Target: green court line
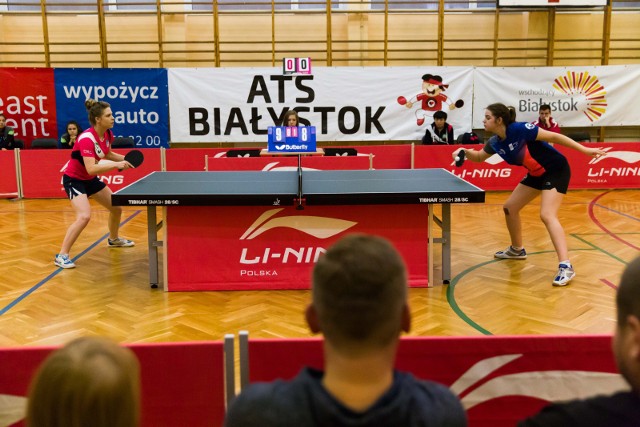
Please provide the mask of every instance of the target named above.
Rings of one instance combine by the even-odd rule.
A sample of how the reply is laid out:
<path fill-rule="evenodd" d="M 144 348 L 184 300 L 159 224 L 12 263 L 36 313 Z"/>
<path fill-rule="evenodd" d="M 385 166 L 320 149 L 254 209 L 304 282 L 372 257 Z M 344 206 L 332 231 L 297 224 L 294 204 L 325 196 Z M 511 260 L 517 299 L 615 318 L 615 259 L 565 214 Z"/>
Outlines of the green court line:
<path fill-rule="evenodd" d="M 493 333 L 484 328 L 470 318 L 458 305 L 454 294 L 456 285 L 460 279 L 469 273 L 479 268 L 489 264 L 504 261 L 503 259 L 492 259 L 492 260 L 477 264 L 465 270 L 453 278 L 447 288 L 447 301 L 454 312 L 464 321 L 469 325 L 480 332 L 485 335 L 493 335 Z M 527 254 L 530 256 L 547 253 L 551 253 L 556 252 L 553 250 L 548 250 L 544 251 L 535 252 Z M 582 250 L 588 251 L 596 249 L 582 248 L 584 249 L 575 249 L 571 252 Z M 589 246 L 594 247 L 590 243 Z"/>
<path fill-rule="evenodd" d="M 455 276 L 448 286 L 447 289 L 447 301 L 454 312 L 464 321 L 472 327 L 485 335 L 493 335 L 492 333 L 481 326 L 468 317 L 456 302 L 454 293 L 455 291 L 455 287 L 460 279 L 469 273 L 479 268 L 497 261 L 498 260 L 492 260 L 478 264 L 467 269 Z"/>
<path fill-rule="evenodd" d="M 601 248 L 594 244 L 579 236 L 575 234 L 570 234 L 570 236 L 575 238 L 592 247 L 593 249 L 603 253 L 604 254 L 626 265 L 628 264 L 627 262 L 616 256 Z M 585 250 L 589 250 L 587 249 L 582 249 Z"/>

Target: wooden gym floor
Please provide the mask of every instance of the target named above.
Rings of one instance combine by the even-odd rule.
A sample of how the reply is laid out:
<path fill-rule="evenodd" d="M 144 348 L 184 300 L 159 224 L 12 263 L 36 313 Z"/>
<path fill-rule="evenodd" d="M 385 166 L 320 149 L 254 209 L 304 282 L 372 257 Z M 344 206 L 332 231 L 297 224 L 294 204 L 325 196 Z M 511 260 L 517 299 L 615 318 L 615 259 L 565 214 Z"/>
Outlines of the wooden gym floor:
<path fill-rule="evenodd" d="M 59 345 L 79 336 L 91 334 L 106 335 L 120 342 L 149 342 L 223 339 L 224 334 L 248 330 L 251 337 L 310 337 L 302 315 L 303 309 L 309 300 L 309 291 L 272 291 L 169 293 L 149 288 L 147 273 L 146 210 L 125 209 L 121 234 L 137 241 L 135 248 L 112 249 L 106 248 L 107 212 L 95 203 L 91 222 L 73 248 L 72 258 L 80 254 L 76 269 L 62 271 L 53 265 L 53 256 L 58 250 L 67 227 L 75 219 L 70 203 L 64 199 L 0 200 L 0 346 L 35 345 Z M 640 190 L 569 191 L 560 212 L 577 277 L 565 288 L 555 288 L 550 285 L 558 263 L 545 229 L 538 216 L 539 204 L 536 200 L 523 212 L 527 261 L 495 260 L 492 253 L 509 245 L 501 206 L 509 192 L 488 193 L 485 205 L 453 205 L 452 284 L 441 286 L 436 262 L 436 287 L 409 290 L 414 324 L 410 336 L 438 336 L 537 334 L 610 334 L 615 324 L 615 290 L 624 266 L 640 253 Z"/>

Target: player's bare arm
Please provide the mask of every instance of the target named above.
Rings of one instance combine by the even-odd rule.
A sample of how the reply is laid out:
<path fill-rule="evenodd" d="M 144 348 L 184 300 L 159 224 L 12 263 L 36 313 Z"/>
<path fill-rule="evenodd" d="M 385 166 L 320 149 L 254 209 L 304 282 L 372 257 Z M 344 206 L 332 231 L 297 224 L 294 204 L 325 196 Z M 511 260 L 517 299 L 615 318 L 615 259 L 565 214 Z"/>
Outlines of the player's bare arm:
<path fill-rule="evenodd" d="M 467 148 L 460 148 L 462 149 L 457 149 L 452 153 L 452 157 L 454 161 L 460 151 L 464 151 L 465 153 L 466 159 L 470 160 L 474 162 L 483 162 L 492 155 L 482 150 L 478 150 Z"/>
<path fill-rule="evenodd" d="M 123 161 L 103 160 L 97 163 L 93 157 L 83 157 L 84 164 L 87 170 L 90 175 L 97 175 L 111 171 L 114 169 L 128 169 L 132 167 L 127 161 L 121 160 Z"/>
<path fill-rule="evenodd" d="M 574 149 L 586 155 L 598 158 L 607 154 L 602 148 L 596 147 L 587 147 L 564 135 L 539 128 L 537 138 L 537 140 L 548 141 L 546 142 L 554 143 Z"/>
<path fill-rule="evenodd" d="M 120 162 L 124 160 L 125 158 L 125 156 L 121 154 L 119 154 L 113 151 L 109 151 L 109 152 L 105 157 L 106 159 L 111 160 L 115 162 Z"/>

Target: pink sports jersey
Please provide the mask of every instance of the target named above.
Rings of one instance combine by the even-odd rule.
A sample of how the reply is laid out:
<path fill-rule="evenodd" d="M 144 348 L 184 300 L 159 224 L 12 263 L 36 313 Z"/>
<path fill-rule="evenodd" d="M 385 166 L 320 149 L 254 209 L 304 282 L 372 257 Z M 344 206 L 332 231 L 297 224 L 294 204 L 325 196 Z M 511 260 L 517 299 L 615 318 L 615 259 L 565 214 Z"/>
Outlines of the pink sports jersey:
<path fill-rule="evenodd" d="M 92 157 L 96 163 L 108 154 L 114 137 L 112 132 L 108 129 L 105 133 L 104 139 L 100 139 L 95 130 L 91 127 L 82 133 L 78 138 L 76 143 L 73 148 L 70 159 L 63 173 L 72 178 L 83 180 L 90 180 L 94 178 L 94 175 L 90 175 L 87 171 L 83 161 L 79 161 L 80 157 Z"/>

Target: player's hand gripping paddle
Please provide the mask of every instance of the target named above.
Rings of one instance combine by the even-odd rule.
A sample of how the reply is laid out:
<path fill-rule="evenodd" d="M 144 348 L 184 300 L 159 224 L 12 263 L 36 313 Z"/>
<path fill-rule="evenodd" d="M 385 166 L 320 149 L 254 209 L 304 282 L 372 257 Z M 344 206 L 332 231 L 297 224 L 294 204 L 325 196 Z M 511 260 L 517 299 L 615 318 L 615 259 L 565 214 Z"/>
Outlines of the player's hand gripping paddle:
<path fill-rule="evenodd" d="M 455 166 L 458 167 L 462 166 L 462 165 L 464 162 L 466 157 L 466 153 L 464 149 L 461 149 L 457 154 L 455 158 Z"/>
<path fill-rule="evenodd" d="M 144 159 L 144 157 L 143 153 L 139 150 L 131 150 L 125 155 L 124 160 L 130 163 L 134 168 L 139 166 L 143 163 Z M 121 170 L 123 169 L 118 169 Z"/>

